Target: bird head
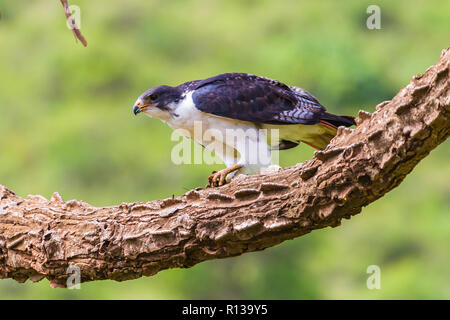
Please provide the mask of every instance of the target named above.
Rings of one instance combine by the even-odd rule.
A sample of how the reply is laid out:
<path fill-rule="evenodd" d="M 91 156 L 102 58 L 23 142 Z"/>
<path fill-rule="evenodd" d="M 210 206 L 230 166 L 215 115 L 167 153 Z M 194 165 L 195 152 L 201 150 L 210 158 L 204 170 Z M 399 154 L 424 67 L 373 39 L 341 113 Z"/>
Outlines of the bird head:
<path fill-rule="evenodd" d="M 157 117 L 162 112 L 166 113 L 171 111 L 173 103 L 180 99 L 181 95 L 179 91 L 176 87 L 164 86 L 158 86 L 150 89 L 141 94 L 137 100 L 133 108 L 133 113 L 136 115 L 142 112 L 146 113 L 148 115 Z"/>

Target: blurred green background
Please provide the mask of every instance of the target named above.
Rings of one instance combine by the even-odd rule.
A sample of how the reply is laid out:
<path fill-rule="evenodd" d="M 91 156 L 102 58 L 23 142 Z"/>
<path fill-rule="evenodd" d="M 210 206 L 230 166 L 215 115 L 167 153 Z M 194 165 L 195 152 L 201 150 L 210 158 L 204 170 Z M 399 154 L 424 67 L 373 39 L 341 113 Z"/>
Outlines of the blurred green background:
<path fill-rule="evenodd" d="M 39 194 L 48 197 L 56 190 L 66 199 L 80 199 L 99 206 L 131 201 L 144 201 L 182 194 L 193 187 L 204 186 L 209 173 L 221 165 L 175 165 L 170 161 L 171 149 L 177 142 L 170 141 L 171 129 L 157 120 L 131 114 L 133 103 L 144 90 L 159 84 L 175 85 L 225 72 L 248 72 L 273 78 L 310 90 L 331 112 L 356 115 L 360 108 L 373 113 L 376 103 L 392 98 L 412 77 L 436 62 L 442 50 L 450 45 L 450 1 L 275 1 L 251 0 L 215 1 L 73 0 L 68 3 L 80 6 L 82 30 L 88 41 L 87 49 L 76 43 L 67 27 L 60 0 L 11 1 L 1 0 L 0 41 L 0 182 L 20 195 Z M 80 290 L 50 289 L 48 281 L 20 284 L 10 280 L 0 280 L 0 298 L 117 299 L 231 298 L 266 299 L 381 299 L 450 299 L 450 145 L 447 141 L 420 163 L 399 187 L 338 228 L 321 230 L 263 251 L 229 259 L 204 262 L 192 268 L 162 271 L 155 276 L 126 282 L 100 281 L 82 284 Z M 313 149 L 303 146 L 280 153 L 282 166 L 289 166 L 313 157 Z M 367 8 L 372 3 L 381 7 L 381 30 L 366 29 Z M 368 265 L 378 265 L 381 269 L 381 290 L 367 290 Z"/>

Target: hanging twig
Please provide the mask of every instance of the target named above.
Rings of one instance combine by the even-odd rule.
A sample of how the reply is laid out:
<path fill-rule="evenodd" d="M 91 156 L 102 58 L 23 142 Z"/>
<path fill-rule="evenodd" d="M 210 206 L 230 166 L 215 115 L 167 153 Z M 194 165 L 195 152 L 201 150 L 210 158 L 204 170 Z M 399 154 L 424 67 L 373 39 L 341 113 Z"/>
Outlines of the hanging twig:
<path fill-rule="evenodd" d="M 87 46 L 87 42 L 80 30 L 77 26 L 75 22 L 69 9 L 69 6 L 67 0 L 60 0 L 64 8 L 66 17 L 70 25 L 72 30 L 75 37 L 75 39 L 79 39 L 85 47 Z"/>

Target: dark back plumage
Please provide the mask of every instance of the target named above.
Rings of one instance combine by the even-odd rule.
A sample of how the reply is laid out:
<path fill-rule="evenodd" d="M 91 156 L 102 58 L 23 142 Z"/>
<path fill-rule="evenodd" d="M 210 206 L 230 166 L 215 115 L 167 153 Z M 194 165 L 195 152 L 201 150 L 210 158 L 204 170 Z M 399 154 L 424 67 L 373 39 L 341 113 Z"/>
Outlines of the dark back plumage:
<path fill-rule="evenodd" d="M 292 87 L 275 80 L 244 73 L 227 73 L 184 85 L 190 89 L 194 89 L 193 98 L 195 105 L 199 110 L 219 116 L 246 121 L 275 124 L 314 124 L 320 122 L 321 116 L 325 113 L 325 109 L 313 96 L 303 89 Z"/>

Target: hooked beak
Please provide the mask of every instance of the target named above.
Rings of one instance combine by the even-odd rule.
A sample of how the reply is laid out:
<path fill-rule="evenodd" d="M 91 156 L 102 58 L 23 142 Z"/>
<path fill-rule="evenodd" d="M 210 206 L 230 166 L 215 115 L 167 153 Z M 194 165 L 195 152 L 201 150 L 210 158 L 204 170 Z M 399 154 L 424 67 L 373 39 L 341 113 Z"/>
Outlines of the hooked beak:
<path fill-rule="evenodd" d="M 142 107 L 138 105 L 135 105 L 133 108 L 133 113 L 136 115 L 140 113 L 141 111 L 142 113 Z"/>
<path fill-rule="evenodd" d="M 144 104 L 140 101 L 139 100 L 133 108 L 133 113 L 136 115 L 148 109 L 148 107 L 150 107 L 154 105 L 155 104 Z"/>

